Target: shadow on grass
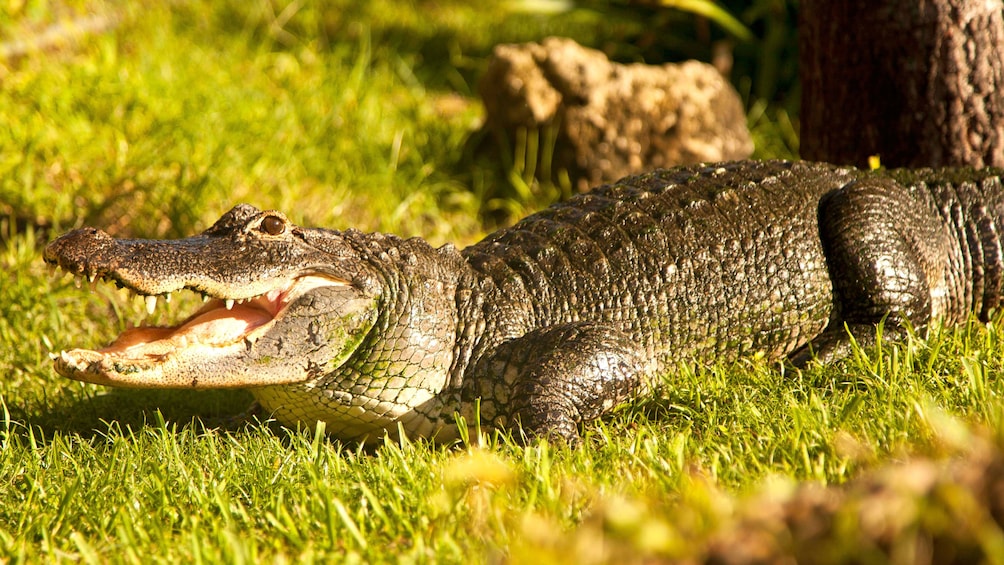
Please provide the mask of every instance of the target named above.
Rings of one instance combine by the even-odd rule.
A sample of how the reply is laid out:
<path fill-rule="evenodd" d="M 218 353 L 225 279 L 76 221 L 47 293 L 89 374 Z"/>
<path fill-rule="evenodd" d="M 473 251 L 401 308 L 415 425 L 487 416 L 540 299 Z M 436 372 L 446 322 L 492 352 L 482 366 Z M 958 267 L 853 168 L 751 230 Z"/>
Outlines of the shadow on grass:
<path fill-rule="evenodd" d="M 111 426 L 136 431 L 149 426 L 160 427 L 162 423 L 179 428 L 238 430 L 255 421 L 248 417 L 248 409 L 253 403 L 253 396 L 245 390 L 221 390 L 199 391 L 174 390 L 108 389 L 86 396 L 66 395 L 58 399 L 51 399 L 48 406 L 29 415 L 13 407 L 9 407 L 11 421 L 22 422 L 47 440 L 58 434 L 74 435 L 86 439 L 105 435 Z"/>

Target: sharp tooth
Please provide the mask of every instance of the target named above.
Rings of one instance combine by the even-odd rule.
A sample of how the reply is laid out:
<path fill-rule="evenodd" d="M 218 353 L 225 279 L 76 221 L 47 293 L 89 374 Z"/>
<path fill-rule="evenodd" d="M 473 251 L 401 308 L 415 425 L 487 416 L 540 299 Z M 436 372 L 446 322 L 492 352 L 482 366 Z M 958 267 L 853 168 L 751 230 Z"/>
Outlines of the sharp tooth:
<path fill-rule="evenodd" d="M 225 299 L 225 305 L 227 310 L 231 310 L 233 308 L 234 304 L 234 299 Z"/>
<path fill-rule="evenodd" d="M 74 276 L 74 285 L 77 289 L 81 288 L 82 282 L 82 277 L 76 276 Z"/>
<path fill-rule="evenodd" d="M 149 295 L 144 297 L 147 313 L 148 311 L 148 315 L 152 315 L 156 309 L 157 301 L 157 296 L 153 295 Z"/>
<path fill-rule="evenodd" d="M 201 296 L 202 301 L 203 303 L 208 302 L 210 297 L 209 296 L 208 294 L 203 293 Z"/>
<path fill-rule="evenodd" d="M 96 278 L 96 273 L 91 273 L 87 275 L 88 282 L 92 284 L 95 282 Z"/>
<path fill-rule="evenodd" d="M 169 291 L 169 293 L 165 293 L 164 296 L 165 303 L 168 303 L 168 305 L 171 301 L 172 295 Z"/>

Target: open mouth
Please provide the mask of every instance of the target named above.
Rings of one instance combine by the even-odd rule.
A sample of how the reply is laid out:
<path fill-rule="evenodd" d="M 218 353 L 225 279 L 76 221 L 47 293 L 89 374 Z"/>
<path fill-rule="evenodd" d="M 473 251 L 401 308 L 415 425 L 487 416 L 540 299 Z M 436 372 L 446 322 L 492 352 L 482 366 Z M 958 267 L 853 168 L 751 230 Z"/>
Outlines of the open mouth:
<path fill-rule="evenodd" d="M 124 332 L 109 345 L 96 351 L 103 354 L 132 359 L 155 358 L 186 348 L 201 345 L 206 346 L 223 347 L 241 342 L 250 347 L 266 326 L 271 325 L 287 306 L 305 293 L 321 286 L 346 285 L 341 281 L 318 275 L 307 275 L 292 279 L 263 294 L 247 299 L 209 299 L 205 305 L 186 319 L 176 325 L 167 327 L 142 326 L 129 329 Z M 157 296 L 146 296 L 147 312 L 152 314 L 156 306 Z"/>
<path fill-rule="evenodd" d="M 159 386 L 177 386 L 179 382 L 166 376 L 183 358 L 187 364 L 208 366 L 239 351 L 250 351 L 256 342 L 274 325 L 282 319 L 288 306 L 309 292 L 320 287 L 349 286 L 345 281 L 317 274 L 276 281 L 271 290 L 248 298 L 209 298 L 204 306 L 174 326 L 140 326 L 126 330 L 107 346 L 98 350 L 74 349 L 51 355 L 58 373 L 68 377 L 98 384 L 131 385 L 125 375 L 142 373 L 159 366 L 165 377 Z M 150 314 L 156 309 L 157 296 L 144 295 Z M 246 381 L 230 381 L 227 386 L 247 385 Z M 150 386 L 154 383 L 144 379 L 141 384 Z M 133 293 L 142 293 L 130 288 Z"/>

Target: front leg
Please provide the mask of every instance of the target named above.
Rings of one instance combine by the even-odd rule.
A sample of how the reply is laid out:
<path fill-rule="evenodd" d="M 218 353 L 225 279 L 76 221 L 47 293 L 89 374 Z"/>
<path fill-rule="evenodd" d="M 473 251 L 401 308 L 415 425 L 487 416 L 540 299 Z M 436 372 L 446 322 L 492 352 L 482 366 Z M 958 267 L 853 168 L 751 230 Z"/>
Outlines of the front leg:
<path fill-rule="evenodd" d="M 605 325 L 589 322 L 577 322 L 557 325 L 536 330 L 500 345 L 478 365 L 465 387 L 465 398 L 469 401 L 480 399 L 483 418 L 497 428 L 521 429 L 526 435 L 560 438 L 571 443 L 578 442 L 578 425 L 598 418 L 626 400 L 641 388 L 652 369 L 639 345 L 624 334 Z"/>

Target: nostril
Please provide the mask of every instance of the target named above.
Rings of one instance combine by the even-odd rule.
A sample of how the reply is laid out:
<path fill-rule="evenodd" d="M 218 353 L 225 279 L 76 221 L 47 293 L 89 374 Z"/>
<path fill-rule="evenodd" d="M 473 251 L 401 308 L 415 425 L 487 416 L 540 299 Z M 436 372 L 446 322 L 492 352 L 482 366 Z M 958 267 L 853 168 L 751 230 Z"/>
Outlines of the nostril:
<path fill-rule="evenodd" d="M 84 235 L 99 239 L 105 240 L 109 240 L 114 239 L 109 234 L 102 230 L 97 228 L 84 228 L 79 231 Z"/>

